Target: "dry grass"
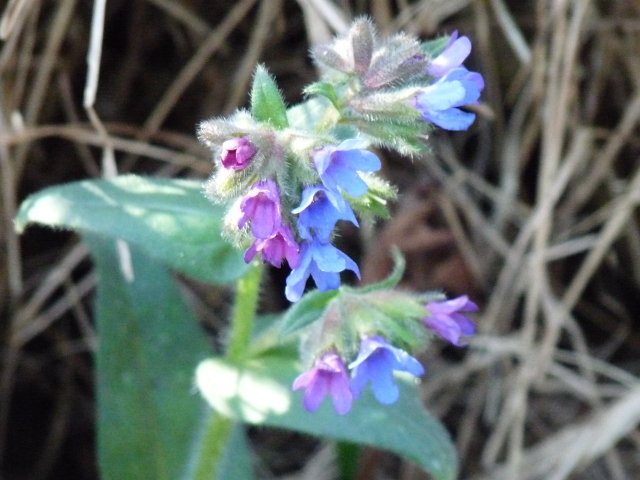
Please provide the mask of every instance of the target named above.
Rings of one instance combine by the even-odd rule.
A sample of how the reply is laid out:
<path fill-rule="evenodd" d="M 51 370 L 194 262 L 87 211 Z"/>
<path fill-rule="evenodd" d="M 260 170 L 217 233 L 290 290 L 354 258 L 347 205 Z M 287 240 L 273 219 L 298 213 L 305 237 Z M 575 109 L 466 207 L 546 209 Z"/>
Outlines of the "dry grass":
<path fill-rule="evenodd" d="M 264 60 L 276 75 L 290 101 L 297 101 L 299 88 L 314 76 L 305 56 L 308 45 L 326 40 L 358 14 L 368 12 L 386 33 L 401 28 L 426 37 L 456 29 L 474 39 L 471 67 L 483 73 L 487 84 L 477 123 L 468 134 L 435 135 L 433 157 L 412 166 L 388 154 L 385 169 L 404 192 L 397 218 L 384 232 L 436 216 L 441 227 L 422 229 L 404 249 L 417 260 L 407 282 L 418 288 L 443 285 L 450 291 L 472 289 L 483 305 L 478 334 L 462 360 L 446 352 L 430 351 L 424 402 L 447 422 L 459 447 L 463 478 L 488 479 L 640 478 L 640 362 L 640 325 L 635 318 L 640 311 L 640 128 L 640 4 L 626 0 L 505 1 L 501 0 L 256 1 L 109 1 L 95 4 L 96 13 L 78 1 L 9 0 L 0 25 L 0 154 L 1 192 L 0 311 L 4 319 L 0 391 L 0 449 L 7 478 L 91 478 L 96 467 L 82 458 L 68 459 L 91 434 L 91 352 L 97 344 L 91 321 L 90 299 L 95 282 L 84 248 L 70 236 L 35 230 L 20 239 L 13 234 L 12 221 L 17 204 L 30 191 L 67 180 L 129 171 L 205 178 L 209 169 L 208 154 L 194 139 L 193 127 L 202 118 L 227 113 L 243 103 L 254 63 Z M 386 268 L 379 255 L 369 254 L 365 263 L 372 272 Z M 402 480 L 424 478 L 406 464 L 397 473 Z M 447 262 L 434 262 L 433 253 L 447 246 Z M 363 239 L 371 252 L 377 248 L 370 237 Z"/>

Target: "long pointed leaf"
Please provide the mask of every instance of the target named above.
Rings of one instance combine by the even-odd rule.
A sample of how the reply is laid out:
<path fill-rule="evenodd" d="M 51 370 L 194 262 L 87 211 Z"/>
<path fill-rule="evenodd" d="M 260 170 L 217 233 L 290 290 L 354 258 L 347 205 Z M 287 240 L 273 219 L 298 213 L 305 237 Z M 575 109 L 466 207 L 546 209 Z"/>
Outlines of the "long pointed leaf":
<path fill-rule="evenodd" d="M 98 449 L 101 478 L 108 480 L 136 479 L 173 480 L 180 478 L 185 469 L 205 417 L 204 405 L 193 389 L 193 373 L 195 366 L 211 351 L 202 332 L 182 299 L 166 269 L 134 249 L 132 253 L 133 281 L 127 280 L 121 271 L 115 242 L 90 235 L 87 239 L 94 257 L 99 278 L 96 306 L 99 341 L 97 356 Z"/>
<path fill-rule="evenodd" d="M 273 354 L 264 356 L 241 367 L 229 363 L 221 359 L 210 359 L 200 364 L 197 370 L 197 384 L 206 399 L 215 410 L 229 417 L 252 424 L 285 428 L 323 437 L 370 445 L 392 451 L 413 461 L 439 480 L 450 480 L 455 478 L 457 465 L 455 451 L 448 434 L 441 424 L 419 404 L 417 391 L 405 382 L 399 381 L 401 388 L 401 398 L 395 405 L 378 404 L 368 390 L 355 402 L 351 411 L 346 416 L 338 416 L 327 401 L 314 413 L 303 410 L 300 392 L 291 392 L 291 384 L 297 373 L 294 360 L 285 356 Z"/>
<path fill-rule="evenodd" d="M 16 218 L 16 229 L 21 232 L 30 222 L 123 239 L 141 248 L 147 254 L 181 272 L 206 282 L 223 283 L 237 279 L 247 271 L 247 266 L 242 260 L 241 255 L 220 236 L 221 222 L 224 212 L 221 206 L 212 204 L 203 196 L 200 182 L 184 180 L 151 178 L 127 175 L 108 180 L 88 180 L 47 188 L 27 198 L 22 204 Z"/>

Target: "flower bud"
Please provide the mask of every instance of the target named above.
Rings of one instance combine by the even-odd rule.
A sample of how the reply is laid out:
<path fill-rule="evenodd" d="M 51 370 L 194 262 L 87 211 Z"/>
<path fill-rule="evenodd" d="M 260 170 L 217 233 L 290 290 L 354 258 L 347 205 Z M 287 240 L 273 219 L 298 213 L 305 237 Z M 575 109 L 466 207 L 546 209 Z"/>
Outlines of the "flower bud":
<path fill-rule="evenodd" d="M 375 35 L 372 23 L 365 18 L 360 18 L 354 22 L 349 32 L 353 54 L 354 71 L 361 75 L 368 71 L 371 61 L 373 53 Z"/>
<path fill-rule="evenodd" d="M 253 144 L 249 141 L 247 137 L 240 137 L 225 141 L 222 145 L 221 161 L 224 167 L 228 169 L 241 170 L 246 167 L 256 154 L 257 150 Z"/>

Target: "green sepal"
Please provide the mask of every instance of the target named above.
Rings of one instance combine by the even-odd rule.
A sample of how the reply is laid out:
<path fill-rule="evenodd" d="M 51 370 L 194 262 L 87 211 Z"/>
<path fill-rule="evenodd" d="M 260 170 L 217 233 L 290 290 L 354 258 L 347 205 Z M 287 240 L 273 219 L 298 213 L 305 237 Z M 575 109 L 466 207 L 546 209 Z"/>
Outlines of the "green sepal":
<path fill-rule="evenodd" d="M 364 174 L 363 177 L 368 186 L 368 190 L 361 197 L 352 197 L 345 194 L 350 205 L 358 214 L 362 218 L 373 219 L 377 218 L 386 219 L 390 219 L 390 214 L 388 205 L 389 201 L 397 199 L 397 190 L 386 181 L 374 175 L 370 175 Z"/>
<path fill-rule="evenodd" d="M 423 349 L 427 343 L 429 335 L 421 321 L 428 313 L 425 307 L 414 294 L 395 290 L 383 290 L 370 293 L 365 297 L 369 309 L 376 312 L 383 319 L 375 324 L 376 331 L 396 345 L 408 346 L 410 350 Z"/>
<path fill-rule="evenodd" d="M 349 122 L 368 136 L 375 144 L 389 148 L 397 151 L 401 154 L 410 156 L 424 153 L 428 151 L 427 145 L 424 141 L 428 132 L 432 127 L 427 122 L 419 121 L 408 123 L 397 122 L 372 119 L 371 120 L 355 118 L 350 118 Z"/>
<path fill-rule="evenodd" d="M 287 110 L 282 96 L 273 78 L 268 72 L 264 66 L 258 65 L 254 74 L 253 83 L 251 89 L 251 112 L 254 118 L 258 121 L 266 123 L 277 129 L 283 129 L 288 127 Z"/>

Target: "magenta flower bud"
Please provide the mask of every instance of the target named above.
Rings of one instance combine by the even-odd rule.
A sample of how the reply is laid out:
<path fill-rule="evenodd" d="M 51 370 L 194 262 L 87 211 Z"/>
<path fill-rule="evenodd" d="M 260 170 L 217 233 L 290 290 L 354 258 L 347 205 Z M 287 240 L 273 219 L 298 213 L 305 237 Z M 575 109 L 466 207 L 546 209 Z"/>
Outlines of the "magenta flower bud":
<path fill-rule="evenodd" d="M 242 216 L 238 222 L 238 227 L 241 228 L 251 219 L 251 229 L 254 236 L 259 239 L 267 239 L 273 235 L 281 226 L 281 209 L 279 192 L 276 183 L 272 180 L 263 180 L 255 182 L 245 197 L 241 200 L 240 209 L 242 212 Z"/>
<path fill-rule="evenodd" d="M 262 253 L 263 262 L 268 262 L 277 268 L 281 267 L 283 258 L 286 258 L 288 263 L 291 268 L 296 268 L 299 263 L 299 254 L 300 248 L 295 240 L 292 231 L 288 225 L 282 225 L 273 235 L 266 239 L 257 238 L 247 250 L 244 256 L 245 263 L 249 263 L 254 258 L 257 253 Z"/>
<path fill-rule="evenodd" d="M 224 167 L 228 169 L 241 170 L 245 168 L 253 158 L 258 149 L 249 141 L 247 137 L 238 137 L 225 141 L 222 145 L 221 161 Z"/>
<path fill-rule="evenodd" d="M 315 411 L 323 401 L 328 394 L 332 396 L 334 408 L 339 415 L 344 415 L 351 409 L 353 396 L 350 390 L 348 377 L 343 359 L 336 352 L 329 352 L 317 359 L 314 368 L 302 374 L 296 378 L 292 386 L 293 390 L 305 389 L 303 400 L 303 404 L 306 410 L 311 411 Z"/>
<path fill-rule="evenodd" d="M 422 320 L 425 326 L 453 344 L 457 346 L 463 346 L 467 344 L 460 341 L 460 336 L 465 335 L 471 335 L 475 333 L 475 325 L 469 318 L 459 312 L 478 311 L 478 306 L 465 295 L 452 299 L 444 301 L 434 301 L 427 303 L 426 307 L 430 315 Z"/>

